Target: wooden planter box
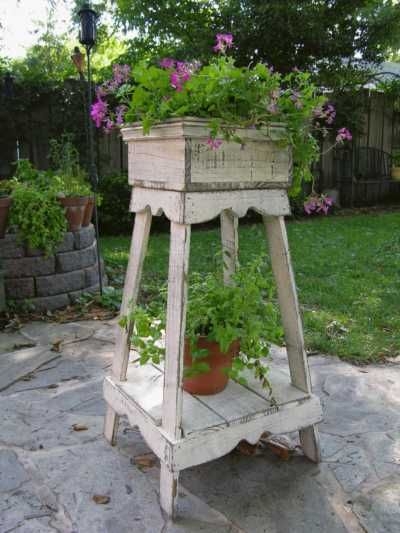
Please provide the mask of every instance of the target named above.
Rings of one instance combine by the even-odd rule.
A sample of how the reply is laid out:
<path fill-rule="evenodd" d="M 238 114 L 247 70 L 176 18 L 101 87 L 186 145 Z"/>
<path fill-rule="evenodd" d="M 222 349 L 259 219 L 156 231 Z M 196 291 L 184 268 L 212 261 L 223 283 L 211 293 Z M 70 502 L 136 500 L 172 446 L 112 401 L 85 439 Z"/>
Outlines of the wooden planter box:
<path fill-rule="evenodd" d="M 123 138 L 128 144 L 129 183 L 133 186 L 168 190 L 194 192 L 217 190 L 258 189 L 287 189 L 291 183 L 291 173 L 292 161 L 290 147 L 284 144 L 285 127 L 278 123 L 262 129 L 238 129 L 238 134 L 244 144 L 224 141 L 219 149 L 213 150 L 206 144 L 209 137 L 208 120 L 191 118 L 169 120 L 152 127 L 149 135 L 144 135 L 141 124 L 135 124 L 122 130 Z"/>

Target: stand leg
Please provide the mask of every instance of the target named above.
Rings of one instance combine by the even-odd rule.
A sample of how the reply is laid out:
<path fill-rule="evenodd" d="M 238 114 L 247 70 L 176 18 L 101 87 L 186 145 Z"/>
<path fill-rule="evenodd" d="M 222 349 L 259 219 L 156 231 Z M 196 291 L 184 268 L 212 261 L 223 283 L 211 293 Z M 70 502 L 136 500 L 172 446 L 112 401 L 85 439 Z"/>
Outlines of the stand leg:
<path fill-rule="evenodd" d="M 276 282 L 279 302 L 285 336 L 291 380 L 294 386 L 305 392 L 311 392 L 311 382 L 307 359 L 305 350 L 303 332 L 295 283 L 291 263 L 284 217 L 263 217 L 270 250 L 272 268 Z M 300 438 L 305 455 L 313 461 L 318 462 L 320 458 L 320 451 L 317 426 L 313 425 L 300 431 Z"/>
<path fill-rule="evenodd" d="M 121 316 L 125 316 L 128 312 L 131 306 L 136 304 L 138 294 L 143 264 L 147 248 L 152 216 L 150 210 L 146 210 L 135 215 L 135 220 L 131 243 L 129 259 L 125 280 L 124 289 L 120 313 Z M 132 334 L 133 323 L 129 320 L 126 328 L 117 327 L 115 355 L 113 361 L 112 374 L 118 380 L 125 380 L 129 357 L 130 343 L 130 338 Z M 114 446 L 119 422 L 119 417 L 109 405 L 106 412 L 104 427 L 104 435 L 109 442 Z"/>
<path fill-rule="evenodd" d="M 179 473 L 171 472 L 165 464 L 161 462 L 160 475 L 160 503 L 161 507 L 168 517 L 173 519 L 175 516 L 175 502 L 177 494 L 178 488 L 178 481 Z"/>
<path fill-rule="evenodd" d="M 223 266 L 224 270 L 223 274 L 224 278 L 224 284 L 228 286 L 231 282 L 231 279 L 236 269 L 238 262 L 238 217 L 234 215 L 231 210 L 223 210 L 220 215 L 222 248 L 223 256 Z"/>
<path fill-rule="evenodd" d="M 166 344 L 163 401 L 162 426 L 172 439 L 179 439 L 181 435 L 182 405 L 182 387 L 184 340 L 186 316 L 187 285 L 190 243 L 190 226 L 171 222 L 170 256 L 169 261 L 168 292 L 166 331 Z M 177 488 L 177 475 L 170 472 L 164 464 L 161 471 L 160 498 L 161 504 L 164 510 L 169 516 L 173 516 L 173 506 Z"/>

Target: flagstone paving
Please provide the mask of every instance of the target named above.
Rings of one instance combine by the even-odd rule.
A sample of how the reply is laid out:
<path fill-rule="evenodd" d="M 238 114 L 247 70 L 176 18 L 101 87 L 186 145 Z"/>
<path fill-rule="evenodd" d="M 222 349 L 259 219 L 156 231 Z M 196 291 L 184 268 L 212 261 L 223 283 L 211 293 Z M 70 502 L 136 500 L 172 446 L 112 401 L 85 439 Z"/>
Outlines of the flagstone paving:
<path fill-rule="evenodd" d="M 301 455 L 294 434 L 289 442 L 295 451 L 287 462 L 271 453 L 268 447 L 249 457 L 234 452 L 218 460 L 182 472 L 177 522 L 171 523 L 161 514 L 158 499 L 158 464 L 149 456 L 149 467 L 138 457 L 151 452 L 137 430 L 122 422 L 117 447 L 110 447 L 101 436 L 105 406 L 102 396 L 102 381 L 111 364 L 115 322 L 88 321 L 66 324 L 36 322 L 25 325 L 18 331 L 0 334 L 0 533 L 44 533 L 57 531 L 63 533 L 173 533 L 181 532 L 245 533 L 340 533 L 344 532 L 395 533 L 400 532 L 400 359 L 387 364 L 355 367 L 330 356 L 314 356 L 309 358 L 315 392 L 322 398 L 325 419 L 320 425 L 323 461 L 319 466 L 311 463 Z M 276 348 L 272 351 L 278 364 L 285 365 L 284 350 Z M 103 496 L 107 503 L 99 504 L 92 499 L 94 495 Z"/>

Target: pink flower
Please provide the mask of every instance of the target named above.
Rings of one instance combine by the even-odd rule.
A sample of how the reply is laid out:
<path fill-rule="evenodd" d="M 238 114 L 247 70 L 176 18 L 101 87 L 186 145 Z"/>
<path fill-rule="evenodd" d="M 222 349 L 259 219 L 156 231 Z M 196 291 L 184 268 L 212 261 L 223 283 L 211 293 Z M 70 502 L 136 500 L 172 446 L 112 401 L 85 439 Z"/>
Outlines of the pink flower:
<path fill-rule="evenodd" d="M 216 150 L 222 145 L 223 141 L 218 139 L 214 139 L 210 137 L 209 139 L 208 137 L 207 143 L 208 147 L 213 150 Z"/>
<path fill-rule="evenodd" d="M 107 112 L 108 104 L 102 100 L 98 97 L 97 101 L 91 106 L 91 112 L 90 114 L 92 119 L 95 123 L 97 128 L 100 128 L 102 124 L 105 119 Z"/>
<path fill-rule="evenodd" d="M 127 110 L 127 106 L 123 105 L 120 105 L 119 107 L 118 105 L 115 111 L 115 124 L 118 126 L 122 125 L 124 120 L 124 116 Z"/>
<path fill-rule="evenodd" d="M 113 79 L 116 85 L 121 85 L 129 80 L 129 77 L 131 69 L 130 69 L 129 65 L 122 65 L 116 64 L 114 65 L 113 66 Z"/>
<path fill-rule="evenodd" d="M 337 131 L 336 142 L 341 143 L 347 140 L 350 141 L 352 140 L 352 135 L 350 131 L 346 128 L 344 127 L 342 128 L 341 128 Z"/>
<path fill-rule="evenodd" d="M 182 86 L 181 81 L 179 74 L 175 71 L 171 73 L 170 78 L 170 83 L 172 87 L 178 91 L 180 91 L 182 90 Z"/>
<path fill-rule="evenodd" d="M 175 67 L 175 63 L 176 63 L 174 59 L 166 57 L 161 60 L 159 64 L 161 68 L 169 69 Z"/>
<path fill-rule="evenodd" d="M 108 134 L 114 129 L 115 125 L 113 121 L 109 118 L 107 118 L 104 125 L 104 132 Z"/>
<path fill-rule="evenodd" d="M 216 43 L 214 47 L 213 48 L 214 52 L 220 52 L 224 53 L 225 52 L 227 48 L 231 48 L 233 45 L 233 38 L 232 34 L 228 33 L 227 34 L 221 33 L 220 33 L 216 35 Z"/>

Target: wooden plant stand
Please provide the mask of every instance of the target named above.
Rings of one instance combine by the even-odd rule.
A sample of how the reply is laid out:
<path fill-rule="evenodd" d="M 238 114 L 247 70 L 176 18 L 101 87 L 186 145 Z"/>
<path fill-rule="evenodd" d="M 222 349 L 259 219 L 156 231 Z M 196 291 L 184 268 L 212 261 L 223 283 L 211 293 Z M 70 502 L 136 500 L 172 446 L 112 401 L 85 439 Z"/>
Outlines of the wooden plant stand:
<path fill-rule="evenodd" d="M 142 268 L 148 241 L 152 216 L 164 213 L 170 221 L 170 243 L 165 362 L 163 367 L 128 365 L 132 324 L 118 330 L 112 373 L 104 382 L 104 396 L 106 401 L 105 436 L 111 444 L 115 443 L 119 416 L 126 415 L 131 425 L 136 426 L 161 462 L 160 485 L 160 500 L 163 511 L 174 517 L 179 471 L 221 457 L 243 440 L 255 443 L 264 432 L 285 433 L 298 430 L 305 455 L 314 462 L 321 460 L 317 426 L 322 417 L 320 401 L 312 393 L 295 284 L 290 259 L 284 218 L 290 211 L 287 192 L 291 167 L 290 151 L 275 142 L 281 135 L 282 127 L 277 125 L 266 131 L 244 130 L 242 136 L 245 146 L 226 142 L 217 152 L 206 149 L 207 131 L 203 120 L 187 119 L 167 123 L 152 129 L 150 136 L 143 137 L 140 127 L 126 128 L 123 133 L 129 149 L 129 180 L 133 186 L 131 209 L 136 215 L 120 315 L 125 315 L 137 299 Z M 210 396 L 194 396 L 182 391 L 183 354 L 191 225 L 208 221 L 220 215 L 222 247 L 225 253 L 224 282 L 228 284 L 237 262 L 238 239 L 237 222 L 251 208 L 262 214 L 277 288 L 287 348 L 290 377 L 283 371 L 272 367 L 269 377 L 275 402 L 271 403 L 268 394 L 250 374 L 247 387 L 231 381 L 223 392 Z"/>

